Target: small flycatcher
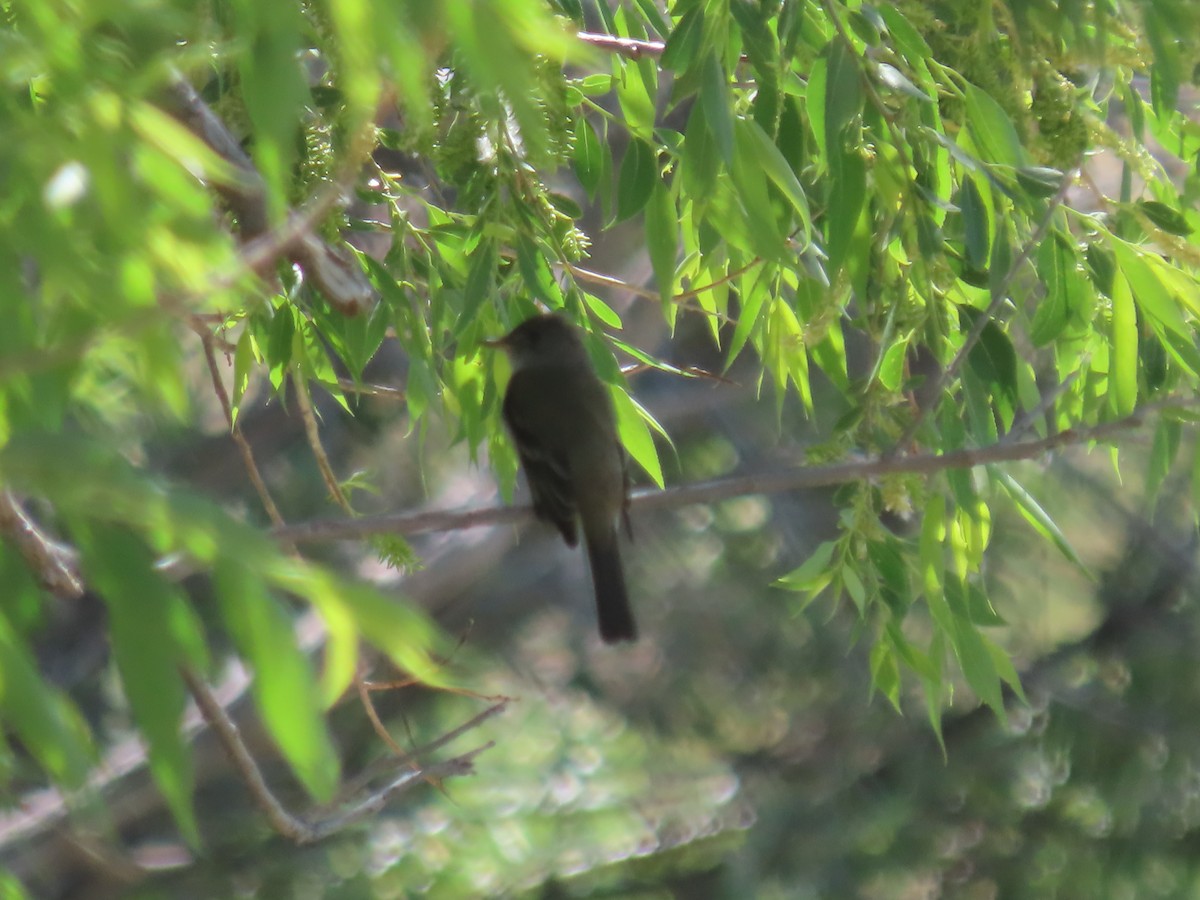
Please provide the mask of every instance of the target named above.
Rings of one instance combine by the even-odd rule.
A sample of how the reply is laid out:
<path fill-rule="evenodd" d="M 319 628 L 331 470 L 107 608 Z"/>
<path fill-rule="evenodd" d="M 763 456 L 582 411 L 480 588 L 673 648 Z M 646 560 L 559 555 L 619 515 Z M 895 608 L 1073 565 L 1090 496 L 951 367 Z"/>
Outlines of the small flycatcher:
<path fill-rule="evenodd" d="M 628 530 L 628 480 L 624 452 L 618 440 L 614 408 L 608 388 L 595 373 L 577 327 L 559 315 L 547 314 L 528 319 L 502 338 L 484 344 L 506 350 L 513 369 L 503 403 L 503 417 L 513 439 L 532 494 L 536 517 L 554 525 L 572 548 L 578 544 L 578 524 L 582 526 L 594 587 L 601 637 L 607 644 L 636 638 L 636 629 L 629 603 L 618 543 L 618 524 L 623 519 Z"/>

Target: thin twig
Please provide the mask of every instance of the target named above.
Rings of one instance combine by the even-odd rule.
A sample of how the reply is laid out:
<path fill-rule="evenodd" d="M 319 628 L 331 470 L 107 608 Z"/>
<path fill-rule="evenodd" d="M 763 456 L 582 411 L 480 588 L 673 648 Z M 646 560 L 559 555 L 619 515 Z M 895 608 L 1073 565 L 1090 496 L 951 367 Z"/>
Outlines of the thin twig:
<path fill-rule="evenodd" d="M 1020 436 L 1031 428 L 1037 420 L 1047 413 L 1059 397 L 1063 395 L 1078 378 L 1082 371 L 1082 367 L 1073 371 L 1064 379 L 1043 395 L 1035 408 L 1024 413 L 1017 417 L 1006 435 L 1002 438 L 1002 442 L 1009 442 L 1016 441 Z"/>
<path fill-rule="evenodd" d="M 932 401 L 921 409 L 888 455 L 896 455 L 909 446 L 926 419 L 938 408 L 950 384 L 957 375 L 968 355 L 978 342 L 984 330 L 1008 298 L 1008 290 L 1020 269 L 1030 257 L 1034 249 L 1040 245 L 1051 225 L 1054 215 L 1065 200 L 1066 196 L 1078 173 L 1078 169 L 1066 175 L 1034 232 L 1025 243 L 994 290 L 990 304 L 983 313 L 977 316 L 962 345 L 951 362 L 939 375 L 929 391 Z"/>
<path fill-rule="evenodd" d="M 308 443 L 316 461 L 323 480 L 331 499 L 348 514 L 352 513 L 352 509 L 334 473 L 330 462 L 321 442 L 320 431 L 308 392 L 308 386 L 297 368 L 293 367 L 291 373 L 295 396 Z"/>
<path fill-rule="evenodd" d="M 401 402 L 405 400 L 407 394 L 403 389 L 388 385 L 373 383 L 357 383 L 350 379 L 338 378 L 337 386 L 342 392 Z"/>
<path fill-rule="evenodd" d="M 371 782 L 402 767 L 411 766 L 413 762 L 438 750 L 464 734 L 479 727 L 488 720 L 506 710 L 509 698 L 504 699 L 488 707 L 462 724 L 426 744 L 414 749 L 410 753 L 379 759 L 369 765 L 360 773 L 346 782 L 343 792 L 346 796 L 351 796 L 367 788 Z"/>
<path fill-rule="evenodd" d="M 321 818 L 307 825 L 305 843 L 318 841 L 337 833 L 359 822 L 376 815 L 399 794 L 423 783 L 439 784 L 450 776 L 473 774 L 475 757 L 496 745 L 491 741 L 450 759 L 399 774 L 394 780 L 382 788 L 359 799 L 336 814 Z"/>
<path fill-rule="evenodd" d="M 254 458 L 253 451 L 239 424 L 234 418 L 231 399 L 225 386 L 217 363 L 212 332 L 200 322 L 193 322 L 193 329 L 201 339 L 214 391 L 222 408 L 232 438 L 242 458 L 243 464 L 254 488 L 270 520 L 275 527 L 282 527 L 285 523 L 273 499 Z"/>
<path fill-rule="evenodd" d="M 361 703 L 372 726 L 377 735 L 397 757 L 407 758 L 408 754 L 391 736 L 378 714 L 370 695 L 370 689 L 360 672 L 355 674 L 354 685 Z"/>

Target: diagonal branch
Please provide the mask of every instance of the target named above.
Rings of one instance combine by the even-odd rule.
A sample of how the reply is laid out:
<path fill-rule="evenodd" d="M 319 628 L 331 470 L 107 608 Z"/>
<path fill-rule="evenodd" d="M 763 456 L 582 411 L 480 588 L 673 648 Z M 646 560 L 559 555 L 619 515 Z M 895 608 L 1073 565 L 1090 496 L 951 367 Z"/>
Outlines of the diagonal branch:
<path fill-rule="evenodd" d="M 78 571 L 78 554 L 74 548 L 54 540 L 42 530 L 40 526 L 28 516 L 13 493 L 8 490 L 0 490 L 0 537 L 10 542 L 18 551 L 42 587 L 61 598 L 76 599 L 84 593 L 84 586 Z"/>
<path fill-rule="evenodd" d="M 232 134 L 182 75 L 177 75 L 166 94 L 168 110 L 215 152 L 234 167 L 239 177 L 228 182 L 215 182 L 211 185 L 237 217 L 240 236 L 245 243 L 241 261 L 264 278 L 281 257 L 294 262 L 331 304 L 345 315 L 356 315 L 370 308 L 376 299 L 374 289 L 347 248 L 328 244 L 313 233 L 313 225 L 341 199 L 345 189 L 338 179 L 333 182 L 300 212 L 290 212 L 282 226 L 272 229 L 267 205 L 267 193 L 261 177 Z M 352 177 L 357 174 L 357 165 L 353 155 L 347 168 Z"/>

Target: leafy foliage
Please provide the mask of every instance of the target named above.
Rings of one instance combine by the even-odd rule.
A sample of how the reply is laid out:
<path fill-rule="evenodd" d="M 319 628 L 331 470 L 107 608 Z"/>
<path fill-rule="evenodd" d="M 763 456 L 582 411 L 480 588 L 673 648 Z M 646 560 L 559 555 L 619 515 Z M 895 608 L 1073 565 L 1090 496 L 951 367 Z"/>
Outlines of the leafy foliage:
<path fill-rule="evenodd" d="M 614 388 L 623 443 L 655 484 L 665 482 L 651 415 L 629 397 L 614 347 L 668 372 L 674 367 L 608 335 L 624 323 L 584 264 L 596 229 L 641 222 L 654 289 L 643 289 L 672 327 L 681 313 L 704 315 L 726 367 L 752 354 L 762 395 L 837 419 L 809 459 L 977 448 L 1173 410 L 1154 437 L 1151 494 L 1169 475 L 1200 376 L 1197 211 L 1200 127 L 1178 110 L 1200 47 L 1200 10 L 1184 0 L 990 4 L 711 0 L 582 4 L 574 0 L 396 0 L 42 3 L 13 0 L 3 8 L 0 171 L 7 173 L 0 244 L 0 472 L 1 486 L 37 501 L 81 556 L 88 583 L 107 603 L 115 664 L 161 789 L 184 832 L 194 839 L 190 751 L 179 731 L 185 696 L 180 669 L 211 669 L 207 626 L 224 633 L 257 676 L 255 698 L 267 728 L 303 786 L 320 801 L 333 795 L 338 764 L 323 713 L 351 684 L 362 637 L 423 678 L 439 639 L 422 616 L 327 568 L 287 556 L 262 532 L 140 466 L 151 422 L 195 417 L 194 338 L 223 342 L 232 360 L 229 428 L 255 384 L 298 403 L 319 386 L 350 410 L 350 392 L 383 346 L 398 344 L 407 362 L 403 397 L 413 433 L 441 421 L 474 453 L 484 447 L 507 493 L 517 469 L 498 424 L 499 369 L 479 344 L 540 308 L 562 310 L 585 326 L 599 372 Z M 998 511 L 1011 510 L 1074 564 L 1079 557 L 1032 489 L 1002 466 L 846 485 L 839 493 L 840 533 L 777 583 L 804 605 L 821 595 L 848 600 L 869 640 L 874 688 L 899 707 L 906 678 L 919 682 L 934 729 L 958 677 L 1002 718 L 1006 691 L 1022 692 L 1015 666 L 989 630 L 1003 622 L 983 576 Z M 0 565 L 13 587 L 0 602 L 0 717 L 49 780 L 75 787 L 85 778 L 94 742 L 71 700 L 36 672 L 28 642 L 42 618 L 40 589 L 15 552 L 5 548 Z M 378 295 L 373 307 L 352 317 L 283 246 L 298 210 L 314 240 L 356 242 L 351 263 Z M 194 87 L 252 159 L 256 181 L 169 100 L 181 79 Z M 202 624 L 189 596 L 155 561 L 176 553 L 215 573 L 215 621 Z M 291 640 L 286 595 L 313 605 L 330 633 L 320 676 Z M 1120 175 L 1108 192 L 1091 160 L 1101 154 Z M 329 198 L 354 188 L 357 203 L 331 212 Z M 281 245 L 263 265 L 252 239 Z"/>

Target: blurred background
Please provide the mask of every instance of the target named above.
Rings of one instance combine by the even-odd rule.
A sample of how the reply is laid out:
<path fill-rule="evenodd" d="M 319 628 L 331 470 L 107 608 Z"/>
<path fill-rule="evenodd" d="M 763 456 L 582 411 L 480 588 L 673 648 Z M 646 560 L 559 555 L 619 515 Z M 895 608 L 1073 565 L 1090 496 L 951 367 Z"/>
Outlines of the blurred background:
<path fill-rule="evenodd" d="M 635 514 L 625 557 L 641 638 L 614 648 L 598 642 L 585 560 L 542 525 L 491 527 L 424 536 L 414 543 L 422 564 L 408 573 L 390 569 L 361 541 L 309 549 L 427 610 L 458 644 L 445 666 L 446 679 L 479 695 L 409 686 L 373 695 L 395 741 L 415 749 L 487 709 L 493 696 L 511 698 L 504 712 L 458 739 L 457 750 L 492 741 L 472 776 L 419 786 L 354 830 L 302 849 L 272 834 L 209 735 L 198 737 L 198 809 L 207 853 L 197 859 L 181 844 L 144 768 L 136 762 L 105 791 L 109 810 L 76 810 L 77 826 L 7 836 L 3 860 L 39 896 L 632 897 L 1187 897 L 1196 889 L 1200 770 L 1193 529 L 1169 480 L 1156 504 L 1145 499 L 1133 462 L 1117 478 L 1107 454 L 1079 448 L 1021 467 L 1093 575 L 1067 562 L 1014 513 L 997 511 L 987 579 L 999 618 L 990 633 L 1018 659 L 1028 702 L 1011 698 L 1003 723 L 962 687 L 944 718 L 944 749 L 938 744 L 919 691 L 903 690 L 901 714 L 872 690 L 860 619 L 844 601 L 822 597 L 801 611 L 797 595 L 771 587 L 837 529 L 833 489 L 763 496 Z M 833 395 L 810 422 L 789 398 L 778 419 L 774 398 L 757 392 L 749 355 L 722 381 L 649 372 L 631 375 L 632 391 L 668 429 L 675 447 L 660 447 L 670 484 L 797 463 L 820 432 L 820 417 L 839 415 Z M 330 400 L 320 405 L 325 444 L 337 471 L 370 473 L 379 495 L 356 498 L 363 511 L 469 508 L 499 503 L 494 476 L 446 433 L 413 440 L 401 403 L 367 396 L 348 414 Z M 114 701 L 99 600 L 68 606 L 40 639 L 42 665 L 76 695 L 103 734 Z M 264 393 L 241 420 L 276 497 L 298 514 L 329 515 L 298 418 Z M 215 411 L 197 431 L 160 431 L 149 444 L 153 466 L 257 517 L 240 459 Z M 668 337 L 655 303 L 613 296 L 631 341 L 678 365 L 720 369 L 706 324 L 687 315 Z M 350 773 L 389 753 L 353 695 L 335 711 L 334 732 Z M 631 235 L 619 230 L 595 246 L 594 266 L 634 281 L 647 276 Z M 238 718 L 280 796 L 302 807 L 302 795 L 248 713 Z M 159 876 L 131 886 L 99 848 L 114 835 Z M 384 351 L 366 374 L 370 382 L 401 385 L 404 362 Z M 198 576 L 188 583 L 203 614 L 206 585 Z M 399 676 L 380 663 L 370 676 L 380 681 Z"/>
<path fill-rule="evenodd" d="M 1134 437 L 1116 469 L 1108 452 L 1080 446 L 1011 467 L 1062 529 L 1082 564 L 1069 563 L 1011 507 L 994 510 L 985 581 L 996 612 L 987 633 L 1016 659 L 1026 697 L 1009 696 L 1001 719 L 960 683 L 947 710 L 929 710 L 918 683 L 902 682 L 898 708 L 872 691 L 871 628 L 844 597 L 824 596 L 810 603 L 773 585 L 839 531 L 837 489 L 762 495 L 634 513 L 624 557 L 641 638 L 630 646 L 599 643 L 585 559 L 542 525 L 483 527 L 421 536 L 412 542 L 420 564 L 393 568 L 365 540 L 306 545 L 304 551 L 422 608 L 451 636 L 452 651 L 441 663 L 448 689 L 405 684 L 372 695 L 392 740 L 424 762 L 422 748 L 506 698 L 503 710 L 455 739 L 454 753 L 485 745 L 471 776 L 419 783 L 368 820 L 319 844 L 300 848 L 272 832 L 208 730 L 194 726 L 202 854 L 186 848 L 145 767 L 109 657 L 104 603 L 94 595 L 55 605 L 36 639 L 40 669 L 74 697 L 109 751 L 103 786 L 64 807 L 15 781 L 10 814 L 0 824 L 0 861 L 37 897 L 358 897 L 925 898 L 1184 898 L 1200 896 L 1200 704 L 1193 512 L 1185 475 L 1155 470 L 1155 446 Z M 691 378 L 629 365 L 630 390 L 672 437 L 658 446 L 668 485 L 796 466 L 831 452 L 821 444 L 848 408 L 813 369 L 814 414 L 759 383 L 761 367 L 749 347 L 728 372 L 705 318 L 683 310 L 669 334 L 658 301 L 596 287 L 624 323 L 621 339 L 679 367 L 722 375 Z M 353 399 L 349 412 L 328 396 L 317 397 L 324 447 L 337 474 L 375 486 L 351 498 L 361 513 L 489 507 L 502 501 L 486 455 L 474 458 L 455 427 L 427 416 L 414 428 L 402 398 L 383 392 Z M 187 343 L 194 415 L 186 426 L 145 417 L 136 440 L 146 466 L 263 526 L 267 524 L 210 385 L 203 355 Z M 273 494 L 292 522 L 333 515 L 299 417 L 287 397 L 255 383 L 238 418 Z M 586 266 L 636 286 L 653 283 L 640 219 L 610 228 L 570 175 L 551 185 L 585 208 L 579 227 L 594 240 Z M 351 776 L 392 753 L 351 694 L 333 712 L 333 735 Z M 229 673 L 231 710 L 273 790 L 296 810 L 307 802 Z M 366 369 L 364 381 L 398 389 L 406 384 L 407 362 L 390 339 Z M 437 179 L 410 155 L 379 148 L 376 162 L 433 191 Z M 218 622 L 207 578 L 197 574 L 185 582 L 199 615 Z M 902 540 L 915 541 L 921 511 L 884 522 Z M 297 606 L 296 630 L 320 654 L 321 629 Z M 380 683 L 408 676 L 377 660 L 368 675 Z M 1096 183 L 1116 178 L 1100 161 L 1088 173 Z M 366 222 L 377 212 L 361 199 L 351 216 Z M 355 234 L 358 248 L 376 253 L 370 234 Z"/>

